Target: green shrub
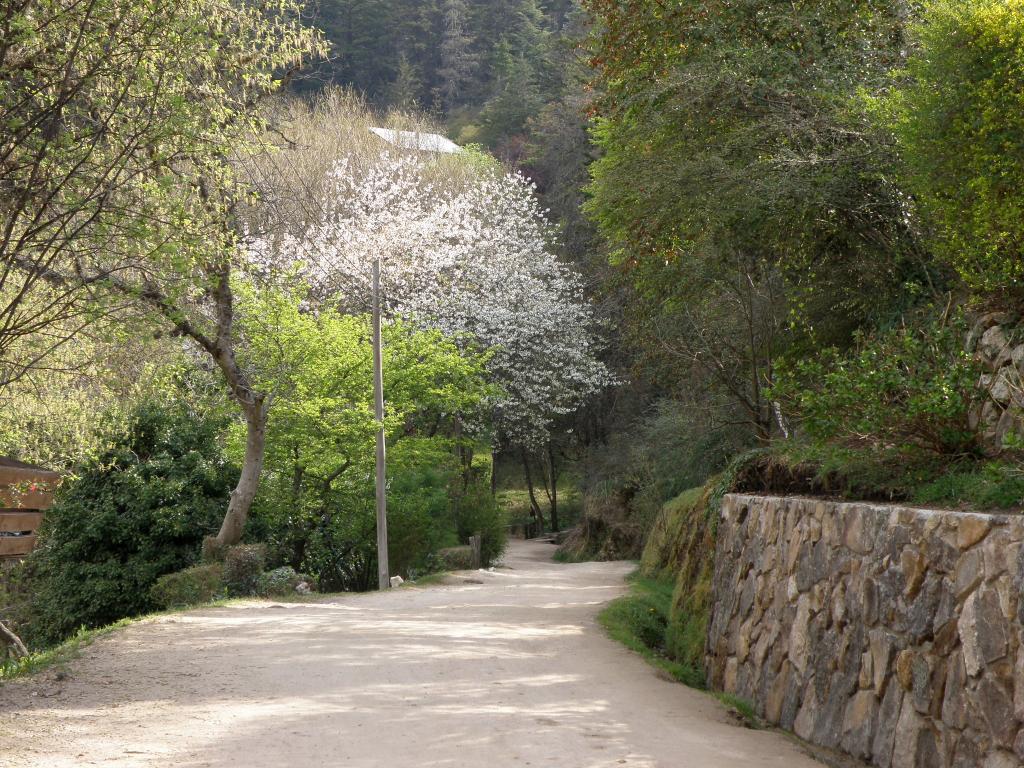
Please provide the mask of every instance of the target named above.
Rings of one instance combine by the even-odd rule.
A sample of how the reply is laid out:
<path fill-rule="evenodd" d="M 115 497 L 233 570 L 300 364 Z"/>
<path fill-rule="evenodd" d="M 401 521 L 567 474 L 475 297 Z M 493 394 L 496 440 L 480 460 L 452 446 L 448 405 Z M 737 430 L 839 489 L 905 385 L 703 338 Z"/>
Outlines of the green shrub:
<path fill-rule="evenodd" d="M 467 542 L 469 537 L 477 534 L 481 534 L 481 563 L 483 567 L 489 567 L 499 560 L 507 545 L 507 517 L 501 506 L 491 493 L 488 485 L 481 480 L 473 480 L 467 488 L 453 497 L 455 523 L 459 541 Z"/>
<path fill-rule="evenodd" d="M 969 426 L 968 412 L 980 394 L 977 384 L 981 371 L 963 347 L 963 323 L 927 323 L 918 328 L 903 327 L 871 336 L 859 336 L 857 349 L 845 356 L 834 349 L 780 368 L 772 395 L 782 401 L 803 430 L 813 439 L 874 449 L 918 449 L 941 455 L 973 454 L 979 452 L 979 434 Z"/>
<path fill-rule="evenodd" d="M 276 569 L 262 573 L 258 579 L 257 594 L 266 597 L 278 597 L 293 594 L 297 585 L 304 579 L 290 566 L 283 566 Z"/>
<path fill-rule="evenodd" d="M 201 549 L 201 561 L 208 564 L 213 563 L 223 563 L 225 556 L 226 547 L 214 536 L 205 536 L 202 542 Z"/>
<path fill-rule="evenodd" d="M 158 608 L 150 592 L 158 577 L 181 570 L 195 563 L 203 537 L 218 529 L 237 471 L 226 463 L 218 446 L 222 423 L 199 417 L 183 408 L 148 403 L 137 410 L 124 434 L 101 456 L 80 469 L 77 481 L 65 483 L 54 506 L 48 511 L 41 530 L 40 544 L 25 564 L 32 595 L 30 628 L 26 633 L 35 644 L 56 642 L 83 627 L 99 627 Z"/>
<path fill-rule="evenodd" d="M 223 566 L 218 563 L 193 566 L 178 572 L 161 576 L 151 588 L 150 593 L 154 603 L 162 608 L 173 608 L 204 604 L 212 601 L 224 592 L 223 575 Z"/>
<path fill-rule="evenodd" d="M 932 0 L 916 30 L 917 45 L 908 62 L 906 83 L 882 104 L 888 108 L 908 169 L 909 185 L 925 214 L 938 228 L 937 249 L 959 272 L 970 287 L 985 291 L 1024 288 L 1024 45 L 1024 0 Z"/>
<path fill-rule="evenodd" d="M 443 570 L 470 570 L 473 566 L 472 549 L 468 546 L 460 546 L 441 549 L 437 553 L 437 558 Z"/>
<path fill-rule="evenodd" d="M 227 548 L 225 552 L 223 570 L 223 579 L 229 595 L 237 597 L 252 596 L 258 593 L 260 579 L 265 569 L 266 559 L 266 546 L 262 544 L 242 544 Z"/>
<path fill-rule="evenodd" d="M 391 482 L 389 498 L 389 563 L 392 574 L 406 574 L 423 569 L 429 554 L 440 548 L 460 543 L 453 534 L 449 506 L 449 474 L 438 469 L 418 467 L 397 472 Z M 375 537 L 375 527 L 370 534 Z M 424 447 L 432 453 L 432 448 Z"/>
<path fill-rule="evenodd" d="M 261 491 L 247 532 L 269 543 L 270 566 L 289 564 L 296 570 L 311 575 L 324 591 L 361 591 L 377 587 L 376 527 L 374 487 L 365 474 L 353 470 L 342 475 L 325 495 L 315 484 L 297 509 L 290 487 L 269 482 Z M 409 437 L 399 443 L 406 456 L 396 447 L 389 465 L 388 523 L 389 541 L 389 564 L 392 574 L 411 575 L 429 571 L 428 557 L 439 548 L 459 544 L 450 515 L 448 497 L 449 473 L 443 470 L 443 463 L 451 454 L 439 445 Z"/>

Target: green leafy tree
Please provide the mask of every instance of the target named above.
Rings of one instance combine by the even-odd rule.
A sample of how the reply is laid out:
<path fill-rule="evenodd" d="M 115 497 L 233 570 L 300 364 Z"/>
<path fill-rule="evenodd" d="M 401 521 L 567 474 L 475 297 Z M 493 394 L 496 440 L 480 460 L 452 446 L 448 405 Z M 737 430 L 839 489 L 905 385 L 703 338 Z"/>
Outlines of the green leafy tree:
<path fill-rule="evenodd" d="M 299 301 L 285 294 L 247 293 L 244 332 L 249 340 L 247 351 L 260 388 L 274 393 L 275 403 L 267 427 L 267 489 L 260 503 L 266 532 L 284 551 L 282 556 L 299 571 L 304 568 L 334 573 L 334 586 L 366 588 L 362 580 L 374 547 L 373 485 L 374 445 L 378 426 L 373 414 L 372 355 L 367 317 L 345 315 L 326 309 L 316 314 L 302 311 Z M 451 527 L 444 518 L 447 513 L 446 473 L 455 469 L 450 431 L 454 417 L 478 410 L 490 390 L 485 381 L 485 357 L 466 350 L 437 333 L 394 322 L 384 329 L 385 425 L 389 448 L 389 468 L 395 480 L 412 474 L 424 478 L 421 500 L 407 481 L 391 500 L 396 571 L 409 567 L 439 545 L 438 535 Z M 236 452 L 242 451 L 243 435 L 236 435 Z M 440 467 L 439 479 L 425 470 Z"/>
<path fill-rule="evenodd" d="M 933 226 L 935 250 L 955 268 L 970 288 L 987 292 L 1011 291 L 1019 294 L 1024 287 L 1024 4 L 1018 0 L 972 0 L 968 3 L 937 0 L 927 3 L 923 18 L 913 29 L 916 44 L 907 64 L 905 81 L 880 103 L 897 135 L 906 164 L 908 185 L 926 221 Z"/>
<path fill-rule="evenodd" d="M 74 296 L 90 292 L 90 303 L 104 309 L 127 301 L 190 342 L 216 366 L 248 426 L 247 452 L 218 537 L 225 545 L 240 539 L 262 468 L 268 397 L 253 386 L 237 361 L 233 288 L 236 276 L 250 266 L 244 243 L 247 233 L 235 216 L 240 200 L 247 196 L 235 172 L 240 158 L 269 148 L 260 105 L 306 57 L 320 52 L 319 35 L 303 25 L 299 0 L 279 0 L 259 5 L 221 0 L 190 0 L 178 3 L 125 3 L 118 0 L 92 0 L 65 11 L 62 3 L 24 1 L 8 13 L 7 24 L 17 33 L 16 45 L 3 48 L 0 113 L 6 125 L 2 184 L 13 190 L 14 205 L 3 210 L 2 274 L 15 274 L 28 285 L 45 282 L 52 290 Z"/>
<path fill-rule="evenodd" d="M 130 282 L 133 294 L 143 291 L 132 271 L 142 265 L 172 265 L 180 280 L 202 261 L 188 259 L 197 243 L 209 240 L 210 181 L 222 177 L 228 156 L 250 145 L 261 120 L 253 109 L 257 96 L 273 88 L 275 72 L 291 71 L 316 44 L 314 34 L 299 24 L 297 3 L 281 0 L 259 6 L 227 0 L 193 0 L 171 3 L 94 0 L 69 4 L 50 0 L 14 0 L 0 9 L 0 384 L 18 377 L 97 316 L 106 316 L 125 303 L 125 295 L 110 297 L 110 281 Z M 181 294 L 181 284 L 161 294 Z"/>
<path fill-rule="evenodd" d="M 761 440 L 778 432 L 773 405 L 764 395 L 780 353 L 824 343 L 849 344 L 853 330 L 879 320 L 905 300 L 908 284 L 928 285 L 928 263 L 907 225 L 903 198 L 888 180 L 893 151 L 858 103 L 859 90 L 882 88 L 899 57 L 903 22 L 898 8 L 845 1 L 788 5 L 691 1 L 669 4 L 647 0 L 588 0 L 585 4 L 597 20 L 591 47 L 597 87 L 595 137 L 603 155 L 593 164 L 588 209 L 609 245 L 624 283 L 636 295 L 626 321 L 650 377 L 664 385 L 709 390 L 720 403 L 720 421 L 743 420 Z"/>

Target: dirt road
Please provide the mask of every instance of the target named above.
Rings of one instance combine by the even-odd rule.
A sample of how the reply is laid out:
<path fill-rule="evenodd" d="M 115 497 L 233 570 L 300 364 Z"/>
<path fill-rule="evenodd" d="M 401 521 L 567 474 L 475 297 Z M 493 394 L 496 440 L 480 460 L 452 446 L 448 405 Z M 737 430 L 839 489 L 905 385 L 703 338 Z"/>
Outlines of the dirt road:
<path fill-rule="evenodd" d="M 738 727 L 712 698 L 662 679 L 640 659 L 606 637 L 594 620 L 601 604 L 621 593 L 628 563 L 553 564 L 550 545 L 519 543 L 506 558 L 509 568 L 478 576 L 480 583 L 354 596 L 317 604 L 250 604 L 196 611 L 147 621 L 100 639 L 59 680 L 53 672 L 0 686 L 0 764 L 3 768 L 91 766 L 279 768 L 335 767 L 468 768 L 547 766 L 562 768 L 767 768 L 821 768 L 781 735 Z"/>

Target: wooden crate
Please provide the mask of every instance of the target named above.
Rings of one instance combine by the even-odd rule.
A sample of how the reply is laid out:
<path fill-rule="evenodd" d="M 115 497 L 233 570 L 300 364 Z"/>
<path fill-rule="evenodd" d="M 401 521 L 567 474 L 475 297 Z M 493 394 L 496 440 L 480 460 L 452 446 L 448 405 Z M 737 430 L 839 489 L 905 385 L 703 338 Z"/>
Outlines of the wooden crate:
<path fill-rule="evenodd" d="M 19 559 L 30 553 L 36 543 L 38 530 L 44 517 L 44 511 L 52 505 L 54 490 L 60 479 L 60 474 L 0 457 L 0 560 Z"/>

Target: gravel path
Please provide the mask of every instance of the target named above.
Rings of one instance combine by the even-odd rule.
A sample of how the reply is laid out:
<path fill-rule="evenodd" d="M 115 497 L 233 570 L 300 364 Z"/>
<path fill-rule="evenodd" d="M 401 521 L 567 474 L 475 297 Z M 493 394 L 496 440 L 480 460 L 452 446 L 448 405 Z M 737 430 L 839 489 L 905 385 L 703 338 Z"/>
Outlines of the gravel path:
<path fill-rule="evenodd" d="M 661 678 L 637 656 L 607 638 L 594 619 L 601 605 L 621 593 L 629 563 L 553 564 L 549 544 L 516 542 L 505 560 L 509 567 L 469 576 L 454 585 L 349 596 L 317 604 L 247 603 L 148 620 L 97 640 L 62 678 L 53 672 L 0 686 L 0 766 L 8 768 L 84 766 L 302 768 L 346 766 L 412 768 L 496 768 L 501 767 L 614 768 L 821 768 L 792 742 L 777 733 L 742 729 L 714 699 Z"/>

